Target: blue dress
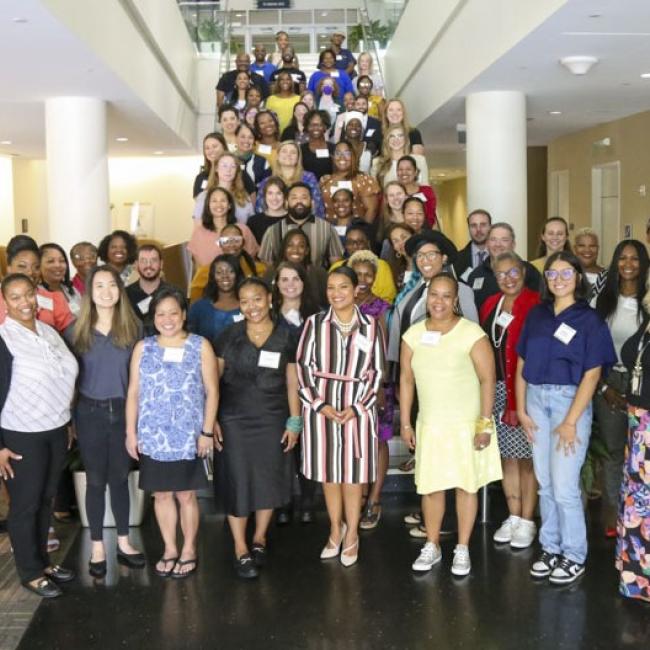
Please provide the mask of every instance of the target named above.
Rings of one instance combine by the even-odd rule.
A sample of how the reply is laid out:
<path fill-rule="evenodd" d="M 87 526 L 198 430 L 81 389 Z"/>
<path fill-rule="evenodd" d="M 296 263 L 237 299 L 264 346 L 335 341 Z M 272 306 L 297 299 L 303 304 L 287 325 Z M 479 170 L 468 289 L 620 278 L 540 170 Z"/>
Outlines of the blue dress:
<path fill-rule="evenodd" d="M 221 333 L 226 328 L 241 319 L 241 314 L 239 308 L 232 310 L 223 310 L 215 308 L 211 300 L 207 298 L 203 298 L 194 303 L 189 309 L 188 318 L 188 328 L 190 332 L 197 334 L 207 339 L 211 342 L 215 341 Z"/>
<path fill-rule="evenodd" d="M 149 491 L 177 491 L 198 489 L 205 486 L 206 482 L 201 463 L 196 454 L 196 441 L 202 430 L 205 399 L 201 362 L 202 337 L 190 333 L 182 348 L 167 348 L 160 346 L 156 336 L 144 338 L 139 370 L 138 421 L 137 426 L 138 443 L 140 454 L 140 488 Z"/>

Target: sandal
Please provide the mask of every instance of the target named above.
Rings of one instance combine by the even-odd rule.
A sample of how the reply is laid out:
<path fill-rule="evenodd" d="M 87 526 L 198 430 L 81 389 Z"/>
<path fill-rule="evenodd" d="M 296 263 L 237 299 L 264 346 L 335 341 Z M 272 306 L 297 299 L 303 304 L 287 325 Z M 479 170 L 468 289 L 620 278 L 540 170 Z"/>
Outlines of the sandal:
<path fill-rule="evenodd" d="M 401 463 L 398 467 L 398 469 L 403 472 L 411 472 L 414 470 L 415 466 L 415 458 L 414 456 Z"/>
<path fill-rule="evenodd" d="M 364 514 L 359 524 L 361 529 L 366 530 L 370 530 L 376 528 L 381 518 L 382 510 L 380 503 L 376 502 L 368 501 L 368 504 Z"/>
<path fill-rule="evenodd" d="M 182 560 L 178 560 L 174 566 L 170 575 L 173 579 L 183 579 L 188 577 L 196 571 L 198 566 L 198 558 L 194 558 L 192 559 Z M 189 570 L 184 572 L 176 571 L 176 567 L 183 567 L 191 564 L 195 565 Z"/>
<path fill-rule="evenodd" d="M 154 570 L 156 574 L 161 577 L 169 577 L 172 573 L 175 567 L 179 557 L 165 558 L 163 555 L 156 564 Z M 160 570 L 156 567 L 161 563 L 164 563 L 165 568 L 168 563 L 172 563 L 171 569 L 167 570 Z"/>

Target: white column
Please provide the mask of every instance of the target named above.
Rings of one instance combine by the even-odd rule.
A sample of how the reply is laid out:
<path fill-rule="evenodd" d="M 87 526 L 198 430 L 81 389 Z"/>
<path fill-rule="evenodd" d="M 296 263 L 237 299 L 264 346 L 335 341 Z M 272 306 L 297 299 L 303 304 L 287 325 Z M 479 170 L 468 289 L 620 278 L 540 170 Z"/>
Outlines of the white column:
<path fill-rule="evenodd" d="M 58 97 L 45 100 L 45 111 L 48 207 L 48 231 L 50 240 L 61 244 L 68 253 L 74 243 L 85 239 L 96 244 L 110 231 L 111 223 L 110 215 L 106 131 L 106 105 L 103 100 L 89 97 Z"/>
<path fill-rule="evenodd" d="M 525 258 L 527 254 L 527 148 L 526 125 L 526 99 L 523 93 L 515 91 L 491 91 L 469 94 L 466 100 L 466 144 L 468 211 L 483 208 L 489 211 L 494 221 L 508 222 L 515 229 L 518 252 Z"/>

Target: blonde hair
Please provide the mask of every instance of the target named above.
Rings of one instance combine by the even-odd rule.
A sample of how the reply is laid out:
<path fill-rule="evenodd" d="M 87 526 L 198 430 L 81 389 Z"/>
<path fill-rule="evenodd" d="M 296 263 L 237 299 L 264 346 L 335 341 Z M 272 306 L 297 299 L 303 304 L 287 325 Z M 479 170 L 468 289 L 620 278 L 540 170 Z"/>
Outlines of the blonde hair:
<path fill-rule="evenodd" d="M 384 239 L 383 235 L 391 223 L 400 223 L 392 221 L 392 209 L 389 205 L 387 197 L 387 193 L 391 186 L 396 186 L 401 188 L 404 193 L 404 199 L 408 198 L 408 192 L 402 183 L 396 179 L 388 182 L 383 188 L 383 196 L 381 213 L 381 217 L 379 223 L 379 228 L 378 237 L 380 241 Z"/>
<path fill-rule="evenodd" d="M 89 351 L 94 343 L 94 332 L 97 321 L 97 309 L 92 297 L 92 289 L 95 276 L 99 273 L 109 273 L 117 285 L 119 292 L 119 298 L 113 309 L 113 313 L 110 334 L 113 344 L 120 349 L 128 348 L 138 340 L 140 331 L 139 322 L 132 308 L 124 287 L 124 284 L 118 271 L 108 264 L 103 266 L 95 267 L 89 272 L 86 284 L 86 291 L 82 299 L 79 315 L 73 327 L 72 345 L 77 354 L 83 354 Z"/>
<path fill-rule="evenodd" d="M 599 242 L 599 237 L 596 231 L 589 227 L 583 227 L 576 231 L 574 235 L 574 245 L 580 237 L 588 236 L 594 238 L 598 244 Z"/>
<path fill-rule="evenodd" d="M 352 269 L 355 264 L 366 263 L 372 265 L 376 273 L 378 269 L 378 262 L 379 258 L 370 250 L 365 249 L 357 251 L 350 256 L 347 261 L 347 265 Z"/>
<path fill-rule="evenodd" d="M 382 120 L 382 130 L 385 131 L 389 128 L 390 124 L 387 116 L 388 108 L 391 103 L 397 103 L 401 106 L 403 114 L 402 120 L 400 124 L 405 130 L 407 139 L 409 135 L 412 128 L 408 120 L 406 108 L 404 104 L 399 98 L 393 98 L 388 100 L 384 108 Z"/>
<path fill-rule="evenodd" d="M 272 165 L 272 175 L 280 178 L 289 186 L 296 182 L 302 181 L 304 170 L 302 160 L 301 148 L 294 140 L 287 140 L 282 142 L 281 142 L 277 149 L 275 158 Z M 293 146 L 297 153 L 297 163 L 293 174 L 289 179 L 282 175 L 282 167 L 279 162 L 279 157 L 280 151 L 286 146 Z"/>
<path fill-rule="evenodd" d="M 239 160 L 231 152 L 223 152 L 214 162 L 209 173 L 207 190 L 217 187 L 221 187 L 218 175 L 217 167 L 221 159 L 228 157 L 232 159 L 236 165 L 236 171 L 232 186 L 229 190 L 237 204 L 241 207 L 250 202 L 250 197 L 244 186 Z"/>
<path fill-rule="evenodd" d="M 390 133 L 400 130 L 404 132 L 404 142 L 403 151 L 399 156 L 411 155 L 411 147 L 407 128 L 401 124 L 395 124 L 387 127 L 383 134 L 382 148 L 379 166 L 377 172 L 377 179 L 383 187 L 383 180 L 385 176 L 391 169 L 393 161 L 389 144 Z"/>
<path fill-rule="evenodd" d="M 370 52 L 365 51 L 360 53 L 357 59 L 359 63 L 361 59 L 364 56 L 369 58 L 370 63 L 368 67 L 368 70 L 366 74 L 370 75 L 373 71 L 374 62 L 374 58 Z"/>

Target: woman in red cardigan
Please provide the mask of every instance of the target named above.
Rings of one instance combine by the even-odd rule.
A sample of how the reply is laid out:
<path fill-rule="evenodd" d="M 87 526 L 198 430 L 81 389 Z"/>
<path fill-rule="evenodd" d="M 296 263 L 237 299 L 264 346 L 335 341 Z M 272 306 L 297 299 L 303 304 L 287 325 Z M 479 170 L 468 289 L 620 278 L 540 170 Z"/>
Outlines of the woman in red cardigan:
<path fill-rule="evenodd" d="M 525 267 L 523 261 L 513 252 L 505 252 L 496 257 L 493 268 L 500 291 L 486 299 L 480 310 L 480 322 L 490 339 L 495 355 L 497 381 L 494 408 L 499 448 L 502 460 L 503 474 L 503 487 L 510 515 L 493 536 L 498 543 L 508 543 L 514 548 L 525 548 L 531 545 L 536 535 L 536 528 L 533 517 L 537 496 L 537 485 L 533 469 L 531 446 L 516 416 L 515 381 L 517 362 L 516 346 L 528 312 L 540 302 L 540 294 L 525 287 Z"/>

